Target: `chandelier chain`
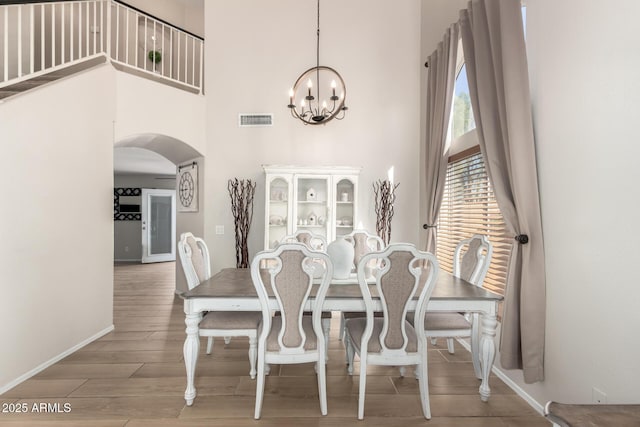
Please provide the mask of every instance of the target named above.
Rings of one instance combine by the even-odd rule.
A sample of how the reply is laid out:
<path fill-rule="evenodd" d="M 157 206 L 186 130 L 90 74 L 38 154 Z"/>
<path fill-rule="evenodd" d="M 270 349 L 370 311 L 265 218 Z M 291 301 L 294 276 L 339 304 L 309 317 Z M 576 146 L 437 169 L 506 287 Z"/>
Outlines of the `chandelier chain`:
<path fill-rule="evenodd" d="M 320 66 L 319 57 L 320 57 L 319 53 L 320 43 L 320 0 L 317 0 L 317 47 L 316 51 L 317 55 L 316 80 L 318 83 L 316 86 L 316 92 L 318 100 L 320 99 L 320 86 L 319 88 L 320 76 L 319 78 L 320 73 L 319 64 Z M 318 110 L 320 107 L 318 104 Z"/>

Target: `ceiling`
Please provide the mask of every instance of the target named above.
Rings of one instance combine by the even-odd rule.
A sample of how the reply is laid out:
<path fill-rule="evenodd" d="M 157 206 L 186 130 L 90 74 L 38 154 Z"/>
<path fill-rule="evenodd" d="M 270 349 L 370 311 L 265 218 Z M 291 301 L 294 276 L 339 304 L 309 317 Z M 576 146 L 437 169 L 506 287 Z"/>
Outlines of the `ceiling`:
<path fill-rule="evenodd" d="M 114 150 L 114 173 L 119 174 L 141 174 L 164 175 L 176 175 L 176 165 L 158 153 L 146 149 L 135 147 L 116 147 Z"/>

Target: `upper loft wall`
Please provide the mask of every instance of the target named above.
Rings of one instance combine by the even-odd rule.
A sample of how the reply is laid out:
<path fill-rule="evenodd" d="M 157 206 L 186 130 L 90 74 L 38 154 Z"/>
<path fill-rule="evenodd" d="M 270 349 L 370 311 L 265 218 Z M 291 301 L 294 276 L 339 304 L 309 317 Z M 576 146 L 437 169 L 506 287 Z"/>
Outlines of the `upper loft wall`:
<path fill-rule="evenodd" d="M 169 136 L 188 144 L 200 154 L 206 154 L 205 135 L 205 98 L 200 95 L 191 93 L 160 83 L 123 72 L 116 72 L 116 120 L 114 124 L 114 143 L 138 134 L 160 134 Z"/>
<path fill-rule="evenodd" d="M 199 36 L 204 38 L 204 0 L 125 0 L 125 3 L 137 8 L 165 21 Z"/>

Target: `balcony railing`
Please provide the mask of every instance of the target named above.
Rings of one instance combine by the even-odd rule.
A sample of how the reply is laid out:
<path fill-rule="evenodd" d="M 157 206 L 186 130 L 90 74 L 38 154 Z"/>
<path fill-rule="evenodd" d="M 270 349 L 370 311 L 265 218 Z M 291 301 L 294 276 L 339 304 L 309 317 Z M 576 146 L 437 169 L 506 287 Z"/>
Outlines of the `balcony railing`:
<path fill-rule="evenodd" d="M 0 88 L 68 67 L 99 56 L 105 56 L 113 62 L 171 83 L 185 86 L 202 94 L 203 86 L 204 40 L 125 4 L 111 0 L 85 0 L 2 5 L 0 11 Z"/>

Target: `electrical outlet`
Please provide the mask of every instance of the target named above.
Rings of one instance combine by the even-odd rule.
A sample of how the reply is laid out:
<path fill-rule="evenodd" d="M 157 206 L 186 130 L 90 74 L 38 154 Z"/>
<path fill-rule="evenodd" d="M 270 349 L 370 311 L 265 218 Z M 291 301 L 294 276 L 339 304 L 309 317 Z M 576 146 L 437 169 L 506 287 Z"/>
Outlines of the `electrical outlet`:
<path fill-rule="evenodd" d="M 592 390 L 592 402 L 595 404 L 606 404 L 607 402 L 607 395 L 602 391 L 594 387 Z"/>
<path fill-rule="evenodd" d="M 216 225 L 215 230 L 216 235 L 224 235 L 224 226 L 222 225 Z"/>
<path fill-rule="evenodd" d="M 127 246 L 125 246 L 124 249 L 125 252 L 128 252 L 129 251 L 129 247 Z"/>

